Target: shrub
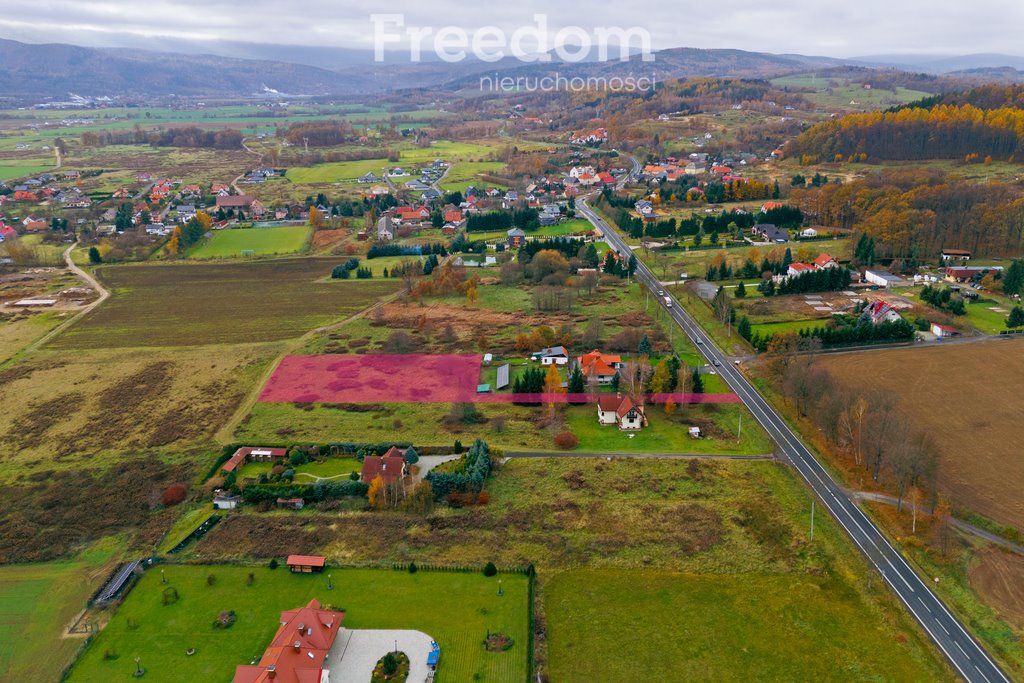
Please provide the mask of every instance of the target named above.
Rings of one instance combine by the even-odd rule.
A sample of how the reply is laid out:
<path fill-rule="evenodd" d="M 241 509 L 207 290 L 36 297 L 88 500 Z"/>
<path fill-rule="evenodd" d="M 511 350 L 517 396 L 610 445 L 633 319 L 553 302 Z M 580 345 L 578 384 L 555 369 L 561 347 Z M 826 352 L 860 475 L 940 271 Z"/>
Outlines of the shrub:
<path fill-rule="evenodd" d="M 497 573 L 497 569 L 493 562 L 488 562 L 483 569 L 483 575 L 487 577 L 494 577 Z"/>
<path fill-rule="evenodd" d="M 218 614 L 218 616 L 213 623 L 214 628 L 223 629 L 230 628 L 235 622 L 237 618 L 234 610 L 223 611 Z"/>
<path fill-rule="evenodd" d="M 563 450 L 571 450 L 577 447 L 579 442 L 577 437 L 574 433 L 567 431 L 557 434 L 554 440 L 556 445 Z"/>
<path fill-rule="evenodd" d="M 161 495 L 160 502 L 165 506 L 173 506 L 179 504 L 185 500 L 187 489 L 183 484 L 173 484 L 166 488 Z"/>
<path fill-rule="evenodd" d="M 271 471 L 272 475 L 280 476 L 285 472 L 285 468 L 282 464 L 273 466 Z"/>
<path fill-rule="evenodd" d="M 411 575 L 416 573 L 418 569 L 415 563 L 411 561 L 408 567 L 408 571 Z"/>
<path fill-rule="evenodd" d="M 272 558 L 269 563 L 268 565 L 269 569 L 274 570 L 279 566 L 278 560 L 276 558 Z"/>
<path fill-rule="evenodd" d="M 207 576 L 207 585 L 210 586 L 214 586 L 216 582 L 216 576 L 212 573 Z"/>

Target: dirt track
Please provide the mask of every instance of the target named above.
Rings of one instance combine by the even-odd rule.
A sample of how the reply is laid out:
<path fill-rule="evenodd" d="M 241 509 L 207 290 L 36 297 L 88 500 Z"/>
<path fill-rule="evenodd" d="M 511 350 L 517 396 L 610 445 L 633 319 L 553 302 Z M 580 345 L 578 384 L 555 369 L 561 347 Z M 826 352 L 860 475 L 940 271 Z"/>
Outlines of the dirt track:
<path fill-rule="evenodd" d="M 999 339 L 975 344 L 943 347 L 911 348 L 822 357 L 819 363 L 854 388 L 877 388 L 892 392 L 898 398 L 901 409 L 934 438 L 942 453 L 941 487 L 956 503 L 977 511 L 1003 524 L 1024 528 L 1024 500 L 1020 495 L 1024 482 L 1024 457 L 1019 446 L 1024 438 L 1024 399 L 1020 396 L 1024 382 L 1024 340 Z"/>

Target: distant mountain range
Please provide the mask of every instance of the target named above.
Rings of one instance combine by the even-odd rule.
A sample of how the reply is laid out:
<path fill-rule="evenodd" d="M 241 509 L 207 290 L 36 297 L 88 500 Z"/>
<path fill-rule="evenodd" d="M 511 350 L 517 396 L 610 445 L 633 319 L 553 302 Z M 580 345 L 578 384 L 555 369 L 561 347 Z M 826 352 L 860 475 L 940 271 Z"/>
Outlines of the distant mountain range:
<path fill-rule="evenodd" d="M 848 60 L 790 54 L 781 55 L 733 50 L 679 48 L 657 51 L 654 62 L 642 62 L 638 55 L 625 62 L 607 61 L 525 63 L 510 57 L 494 64 L 471 60 L 451 64 L 435 59 L 412 64 L 396 53 L 383 62 L 374 62 L 371 51 L 313 47 L 224 43 L 217 47 L 239 57 L 199 52 L 212 46 L 197 41 L 181 43 L 182 52 L 164 52 L 124 48 L 95 48 L 61 44 L 30 44 L 0 38 L 0 98 L 12 104 L 68 99 L 72 93 L 83 97 L 178 96 L 238 98 L 249 97 L 324 97 L 355 98 L 414 88 L 456 89 L 471 86 L 481 75 L 542 76 L 558 72 L 566 76 L 656 76 L 659 80 L 700 76 L 766 77 L 846 65 L 871 65 L 941 73 L 968 70 L 979 72 L 999 67 L 1024 68 L 1024 59 L 999 55 L 973 55 L 964 57 L 878 56 Z"/>

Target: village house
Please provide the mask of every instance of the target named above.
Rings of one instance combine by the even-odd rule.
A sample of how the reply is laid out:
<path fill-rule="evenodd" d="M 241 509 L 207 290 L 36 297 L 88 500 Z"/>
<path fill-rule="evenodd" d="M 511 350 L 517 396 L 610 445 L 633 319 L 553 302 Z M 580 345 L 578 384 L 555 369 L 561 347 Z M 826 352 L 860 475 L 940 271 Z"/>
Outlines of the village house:
<path fill-rule="evenodd" d="M 805 273 L 814 271 L 815 267 L 809 264 L 797 262 L 790 264 L 787 271 L 787 277 L 796 277 Z"/>
<path fill-rule="evenodd" d="M 635 203 L 634 208 L 639 216 L 646 221 L 651 221 L 656 219 L 656 213 L 652 202 L 648 200 L 641 200 Z"/>
<path fill-rule="evenodd" d="M 407 475 L 407 465 L 404 460 L 405 450 L 392 447 L 382 456 L 365 456 L 363 463 L 360 479 L 367 484 L 371 482 L 379 476 L 385 484 L 393 483 L 399 481 Z"/>
<path fill-rule="evenodd" d="M 949 326 L 933 323 L 930 329 L 935 336 L 940 339 L 949 337 L 960 336 L 960 331 L 955 328 Z"/>
<path fill-rule="evenodd" d="M 639 405 L 629 396 L 605 395 L 599 397 L 597 405 L 598 422 L 602 425 L 617 425 L 620 430 L 627 431 L 634 431 L 642 429 L 647 423 L 643 407 Z"/>
<path fill-rule="evenodd" d="M 877 325 L 883 322 L 896 322 L 902 319 L 900 315 L 892 306 L 882 299 L 876 299 L 867 305 L 862 313 L 862 318 L 869 320 L 872 324 Z"/>
<path fill-rule="evenodd" d="M 535 361 L 540 360 L 541 364 L 545 366 L 550 365 L 566 365 L 569 360 L 569 355 L 567 349 L 563 346 L 552 347 L 544 348 L 536 352 L 531 355 L 531 360 Z"/>
<path fill-rule="evenodd" d="M 809 227 L 802 230 L 799 232 L 801 238 L 812 238 L 817 237 L 818 231 L 814 228 Z"/>
<path fill-rule="evenodd" d="M 526 240 L 526 234 L 521 228 L 513 228 L 507 231 L 507 246 L 510 248 L 517 248 L 523 245 Z"/>
<path fill-rule="evenodd" d="M 584 377 L 588 383 L 603 385 L 612 383 L 613 379 L 622 365 L 621 356 L 604 354 L 596 349 L 576 359 Z"/>
<path fill-rule="evenodd" d="M 241 504 L 243 498 L 239 495 L 233 495 L 222 489 L 216 489 L 213 493 L 213 508 L 219 510 L 232 510 L 238 508 Z"/>
<path fill-rule="evenodd" d="M 385 214 L 385 215 L 378 219 L 376 226 L 376 240 L 382 242 L 388 242 L 394 239 L 395 233 L 395 229 L 394 224 L 390 215 Z"/>
<path fill-rule="evenodd" d="M 283 461 L 287 455 L 287 449 L 283 448 L 239 447 L 235 452 L 224 464 L 221 469 L 226 473 L 237 472 L 247 462 L 271 462 L 275 463 Z"/>
<path fill-rule="evenodd" d="M 829 268 L 835 268 L 839 267 L 838 263 L 827 253 L 823 253 L 816 258 L 813 264 L 815 270 L 823 270 Z"/>
<path fill-rule="evenodd" d="M 773 224 L 755 224 L 751 230 L 754 235 L 762 237 L 766 242 L 779 243 L 785 243 L 789 242 L 789 236 L 787 231 L 778 227 Z"/>
<path fill-rule="evenodd" d="M 343 612 L 322 609 L 321 603 L 313 598 L 305 607 L 281 612 L 279 629 L 256 665 L 237 665 L 232 683 L 277 683 L 327 683 L 330 679 L 328 670 L 324 668 L 332 646 L 337 637 L 344 616 Z"/>
<path fill-rule="evenodd" d="M 946 280 L 958 283 L 967 283 L 973 281 L 976 277 L 981 277 L 991 271 L 1002 270 L 1002 267 L 961 266 L 962 267 L 950 267 L 946 268 L 945 273 Z"/>
<path fill-rule="evenodd" d="M 948 261 L 955 260 L 966 261 L 970 260 L 972 254 L 969 250 L 951 249 L 942 249 L 941 256 L 942 261 Z"/>

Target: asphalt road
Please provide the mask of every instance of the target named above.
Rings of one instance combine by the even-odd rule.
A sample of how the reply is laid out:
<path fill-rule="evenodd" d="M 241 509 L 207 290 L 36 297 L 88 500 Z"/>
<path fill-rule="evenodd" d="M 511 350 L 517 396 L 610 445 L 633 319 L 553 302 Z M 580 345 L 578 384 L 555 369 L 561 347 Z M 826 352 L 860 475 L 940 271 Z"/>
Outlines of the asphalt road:
<path fill-rule="evenodd" d="M 1010 680 L 920 576 L 909 565 L 878 528 L 835 481 L 798 437 L 744 376 L 714 344 L 710 338 L 670 294 L 672 305 L 666 309 L 672 318 L 694 343 L 703 356 L 712 364 L 777 444 L 780 459 L 792 466 L 896 594 L 963 678 L 972 683 L 996 683 Z M 609 244 L 622 255 L 633 253 L 619 235 L 607 226 L 582 200 L 577 201 L 577 210 L 601 230 Z M 635 274 L 636 279 L 656 293 L 662 288 L 651 271 L 640 261 Z M 660 305 L 666 306 L 664 297 L 659 297 Z"/>

